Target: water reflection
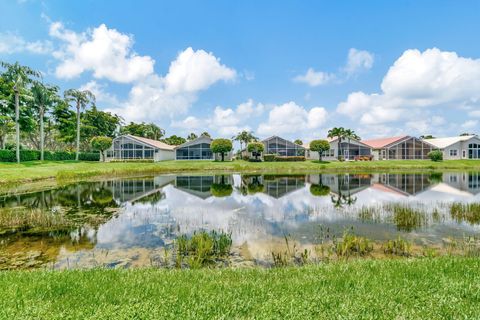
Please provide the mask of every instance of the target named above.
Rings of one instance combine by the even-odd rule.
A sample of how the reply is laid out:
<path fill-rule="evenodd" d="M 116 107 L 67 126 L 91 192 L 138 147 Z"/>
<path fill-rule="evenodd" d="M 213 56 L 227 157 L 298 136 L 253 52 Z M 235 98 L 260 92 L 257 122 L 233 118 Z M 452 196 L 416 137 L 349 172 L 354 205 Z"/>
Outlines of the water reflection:
<path fill-rule="evenodd" d="M 55 189 L 32 193 L 0 197 L 0 249 L 3 254 L 33 250 L 48 252 L 48 257 L 40 261 L 54 263 L 56 267 L 70 266 L 73 260 L 78 266 L 89 266 L 94 262 L 104 265 L 121 261 L 128 265 L 144 265 L 164 247 L 169 247 L 179 234 L 193 232 L 200 229 L 231 231 L 235 246 L 242 247 L 242 254 L 260 259 L 272 244 L 286 234 L 291 234 L 307 243 L 315 240 L 318 226 L 326 226 L 338 234 L 352 225 L 358 233 L 373 239 L 389 239 L 399 235 L 427 243 L 437 243 L 445 238 L 479 233 L 479 223 L 478 206 L 456 206 L 453 213 L 451 203 L 470 204 L 480 201 L 479 173 L 462 172 L 437 174 L 320 174 L 296 175 L 288 174 L 266 175 L 168 175 L 131 179 L 115 179 L 99 182 L 73 184 Z M 40 223 L 34 228 L 36 222 L 31 220 L 28 228 L 11 228 L 9 215 L 19 210 L 41 210 L 46 213 L 61 215 L 67 225 L 61 233 L 39 232 Z M 7 223 L 10 223 L 9 232 L 5 232 Z M 99 256 L 98 251 L 108 252 Z M 48 244 L 45 248 L 37 243 Z"/>

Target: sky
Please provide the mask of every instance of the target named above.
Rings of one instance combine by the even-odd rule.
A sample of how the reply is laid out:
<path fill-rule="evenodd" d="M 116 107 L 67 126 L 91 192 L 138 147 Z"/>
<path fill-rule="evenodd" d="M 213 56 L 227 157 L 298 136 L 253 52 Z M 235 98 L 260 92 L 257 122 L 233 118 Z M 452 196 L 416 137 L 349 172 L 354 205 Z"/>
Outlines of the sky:
<path fill-rule="evenodd" d="M 24 64 L 41 71 L 45 82 L 59 85 L 63 89 L 75 88 L 88 89 L 96 95 L 98 108 L 119 114 L 128 122 L 153 122 L 165 129 L 168 136 L 207 131 L 213 136 L 230 138 L 241 130 L 249 130 L 262 139 L 275 134 L 287 138 L 308 141 L 325 137 L 329 128 L 337 126 L 354 129 L 363 139 L 401 135 L 453 136 L 464 132 L 479 133 L 480 117 L 480 23 L 480 1 L 413 0 L 385 1 L 252 1 L 126 1 L 0 0 L 0 60 Z"/>

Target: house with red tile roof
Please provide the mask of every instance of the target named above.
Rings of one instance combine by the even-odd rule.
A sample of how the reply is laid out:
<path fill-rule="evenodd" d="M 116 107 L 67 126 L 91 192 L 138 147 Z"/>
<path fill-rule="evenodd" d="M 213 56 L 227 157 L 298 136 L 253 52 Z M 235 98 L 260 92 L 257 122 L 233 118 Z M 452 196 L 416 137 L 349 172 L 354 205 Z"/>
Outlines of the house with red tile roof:
<path fill-rule="evenodd" d="M 424 140 L 419 139 L 415 137 L 404 135 L 406 136 L 399 136 L 376 139 L 365 140 L 361 141 L 372 148 L 372 154 L 375 160 L 409 160 L 428 159 L 428 153 L 438 148 Z"/>

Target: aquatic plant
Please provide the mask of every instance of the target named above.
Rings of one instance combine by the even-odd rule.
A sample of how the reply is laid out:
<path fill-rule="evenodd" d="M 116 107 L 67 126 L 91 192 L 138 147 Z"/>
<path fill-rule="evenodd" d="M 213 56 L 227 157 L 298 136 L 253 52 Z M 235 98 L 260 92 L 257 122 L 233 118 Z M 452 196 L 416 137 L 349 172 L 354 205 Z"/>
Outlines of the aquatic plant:
<path fill-rule="evenodd" d="M 456 202 L 451 205 L 450 210 L 451 217 L 458 222 L 466 221 L 472 225 L 480 224 L 480 203 L 460 203 Z"/>
<path fill-rule="evenodd" d="M 389 240 L 387 241 L 382 245 L 384 253 L 388 255 L 404 256 L 408 256 L 407 257 L 411 255 L 411 245 L 412 244 L 400 237 L 396 238 L 398 239 L 393 240 Z"/>
<path fill-rule="evenodd" d="M 175 246 L 176 248 L 176 259 L 175 263 L 177 267 L 181 267 L 182 261 L 186 260 L 190 268 L 198 268 L 214 264 L 219 260 L 224 259 L 229 255 L 232 244 L 231 234 L 213 231 L 209 232 L 203 231 L 196 232 L 190 237 L 186 235 L 182 235 L 177 238 Z"/>
<path fill-rule="evenodd" d="M 395 203 L 396 204 L 390 204 L 385 206 L 386 209 L 393 212 L 393 222 L 397 227 L 398 230 L 409 232 L 427 225 L 427 217 L 425 212 L 422 212 L 409 206 Z"/>
<path fill-rule="evenodd" d="M 353 255 L 360 256 L 364 256 L 370 253 L 373 249 L 373 245 L 369 239 L 364 237 L 354 235 L 354 234 L 348 231 L 345 231 L 341 240 L 334 239 L 334 251 L 338 257 L 343 257 L 347 258 Z"/>

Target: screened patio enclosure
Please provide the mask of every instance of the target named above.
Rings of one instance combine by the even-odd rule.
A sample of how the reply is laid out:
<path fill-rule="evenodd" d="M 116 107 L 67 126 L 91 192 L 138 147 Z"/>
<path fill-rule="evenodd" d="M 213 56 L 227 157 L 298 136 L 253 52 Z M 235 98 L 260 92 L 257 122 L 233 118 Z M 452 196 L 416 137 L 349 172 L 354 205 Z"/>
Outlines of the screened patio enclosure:
<path fill-rule="evenodd" d="M 173 160 L 174 158 L 173 146 L 171 146 L 159 141 L 131 135 L 123 135 L 114 139 L 110 150 L 107 150 L 107 161 L 116 160 L 150 160 L 154 161 Z"/>
<path fill-rule="evenodd" d="M 193 160 L 195 159 L 200 160 L 213 160 L 214 156 L 210 148 L 210 144 L 206 143 L 200 143 L 196 144 L 178 147 L 176 150 L 176 160 Z"/>
<path fill-rule="evenodd" d="M 366 145 L 371 145 L 376 154 L 376 158 L 383 160 L 428 160 L 428 153 L 438 148 L 429 143 L 414 137 L 406 136 L 405 137 L 395 138 L 385 138 L 387 139 L 365 141 Z M 385 141 L 386 143 L 382 145 L 380 141 Z"/>
<path fill-rule="evenodd" d="M 345 160 L 353 160 L 360 156 L 370 156 L 371 154 L 371 148 L 358 142 L 353 143 L 353 140 L 351 143 L 345 142 L 341 141 L 343 142 L 339 145 L 338 153 L 339 151 L 339 156 L 343 156 Z"/>
<path fill-rule="evenodd" d="M 275 154 L 281 156 L 305 156 L 305 148 L 292 142 L 282 138 L 275 136 L 269 138 L 262 141 L 264 145 L 265 149 L 263 153 L 266 154 Z"/>

